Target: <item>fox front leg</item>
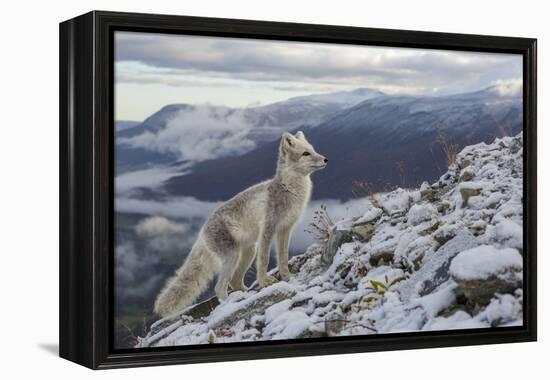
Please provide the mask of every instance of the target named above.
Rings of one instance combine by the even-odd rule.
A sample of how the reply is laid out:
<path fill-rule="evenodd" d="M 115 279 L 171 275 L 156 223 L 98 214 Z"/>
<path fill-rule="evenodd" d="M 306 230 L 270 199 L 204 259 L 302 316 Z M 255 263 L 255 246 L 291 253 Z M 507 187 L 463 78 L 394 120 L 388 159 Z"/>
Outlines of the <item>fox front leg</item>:
<path fill-rule="evenodd" d="M 288 250 L 290 234 L 290 228 L 284 228 L 277 232 L 277 253 L 278 267 L 279 273 L 281 280 L 286 281 L 290 280 L 290 272 L 288 266 Z"/>
<path fill-rule="evenodd" d="M 274 234 L 274 230 L 272 226 L 265 226 L 262 232 L 258 248 L 256 265 L 257 275 L 257 281 L 260 287 L 261 288 L 265 287 L 277 282 L 276 278 L 267 274 L 267 272 L 269 261 L 269 252 L 272 239 Z"/>

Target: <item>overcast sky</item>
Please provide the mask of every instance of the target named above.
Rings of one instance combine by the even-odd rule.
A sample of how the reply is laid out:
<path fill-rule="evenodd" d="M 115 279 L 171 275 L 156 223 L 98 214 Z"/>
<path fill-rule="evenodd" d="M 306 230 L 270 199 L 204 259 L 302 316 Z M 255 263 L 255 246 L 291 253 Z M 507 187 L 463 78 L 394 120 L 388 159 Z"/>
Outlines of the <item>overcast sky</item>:
<path fill-rule="evenodd" d="M 522 55 L 498 54 L 400 48 L 368 47 L 364 46 L 206 37 L 126 32 L 115 32 L 115 64 L 116 120 L 142 120 L 167 104 L 178 103 L 200 104 L 205 103 L 238 107 L 272 103 L 295 96 L 355 89 L 361 87 L 375 88 L 388 94 L 444 95 L 478 90 L 500 82 L 522 81 Z"/>

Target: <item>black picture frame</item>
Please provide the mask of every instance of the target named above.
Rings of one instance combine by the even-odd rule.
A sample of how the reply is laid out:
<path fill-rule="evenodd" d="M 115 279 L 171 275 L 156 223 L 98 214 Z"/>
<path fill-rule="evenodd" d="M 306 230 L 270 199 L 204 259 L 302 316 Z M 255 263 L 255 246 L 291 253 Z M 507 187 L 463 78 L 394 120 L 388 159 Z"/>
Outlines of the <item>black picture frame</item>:
<path fill-rule="evenodd" d="M 394 30 L 212 18 L 93 11 L 60 24 L 60 248 L 60 356 L 90 368 L 96 369 L 315 355 L 535 341 L 537 336 L 536 237 L 537 205 L 536 156 L 537 91 L 536 82 L 536 39 Z M 114 350 L 112 345 L 113 259 L 113 157 L 114 136 L 113 103 L 113 34 L 115 30 L 169 33 L 347 44 L 510 53 L 523 54 L 524 200 L 524 325 L 519 327 L 393 334 L 336 338 L 220 344 L 201 346 L 130 350 Z"/>

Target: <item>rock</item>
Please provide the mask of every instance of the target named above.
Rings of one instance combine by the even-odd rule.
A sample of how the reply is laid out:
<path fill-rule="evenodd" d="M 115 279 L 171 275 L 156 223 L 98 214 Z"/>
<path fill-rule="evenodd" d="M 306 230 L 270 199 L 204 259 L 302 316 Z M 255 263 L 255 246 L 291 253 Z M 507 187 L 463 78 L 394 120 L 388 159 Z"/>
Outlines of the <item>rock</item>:
<path fill-rule="evenodd" d="M 480 189 L 465 188 L 461 188 L 460 191 L 461 195 L 463 200 L 462 207 L 466 207 L 468 203 L 469 198 L 473 196 L 476 196 L 480 194 Z"/>
<path fill-rule="evenodd" d="M 516 138 L 510 148 L 511 153 L 515 154 L 519 152 L 522 148 L 523 150 L 523 139 L 521 138 L 517 139 Z"/>
<path fill-rule="evenodd" d="M 462 207 L 467 207 L 469 198 L 473 196 L 476 196 L 480 194 L 483 188 L 483 184 L 478 182 L 465 182 L 460 185 L 460 186 L 459 190 L 463 200 Z"/>
<path fill-rule="evenodd" d="M 394 257 L 394 249 L 391 249 L 387 248 L 385 249 L 373 250 L 370 254 L 370 256 L 369 261 L 372 266 L 378 266 L 392 261 Z"/>
<path fill-rule="evenodd" d="M 383 213 L 383 210 L 379 208 L 375 207 L 370 207 L 367 212 L 366 212 L 360 217 L 354 220 L 353 225 L 354 226 L 358 226 L 367 223 L 373 223 L 373 224 L 378 221 Z"/>
<path fill-rule="evenodd" d="M 433 202 L 437 200 L 437 196 L 438 194 L 437 190 L 433 188 L 426 182 L 424 182 L 421 187 L 420 190 L 420 196 L 422 201 L 426 201 Z"/>
<path fill-rule="evenodd" d="M 427 227 L 419 230 L 418 233 L 421 236 L 425 236 L 431 234 L 438 229 L 440 225 L 440 221 L 436 221 L 432 224 L 431 224 Z"/>
<path fill-rule="evenodd" d="M 340 265 L 336 268 L 336 272 L 339 274 L 342 279 L 344 279 L 347 277 L 353 266 L 351 262 L 347 261 L 346 261 Z"/>
<path fill-rule="evenodd" d="M 443 201 L 437 205 L 437 211 L 440 213 L 445 213 L 450 209 L 451 205 L 448 201 Z"/>
<path fill-rule="evenodd" d="M 351 232 L 357 236 L 360 241 L 364 242 L 369 241 L 372 237 L 374 233 L 376 224 L 380 219 L 383 213 L 382 209 L 378 208 L 372 208 L 361 217 L 356 220 L 351 226 Z"/>
<path fill-rule="evenodd" d="M 186 310 L 184 314 L 189 316 L 195 319 L 206 317 L 218 306 L 220 302 L 219 302 L 218 298 L 214 296 L 200 303 L 193 306 Z"/>
<path fill-rule="evenodd" d="M 468 170 L 464 170 L 459 179 L 460 182 L 466 182 L 470 181 L 474 178 L 474 174 L 472 171 Z"/>
<path fill-rule="evenodd" d="M 408 223 L 414 226 L 418 225 L 423 222 L 431 220 L 439 215 L 438 214 L 437 210 L 432 204 L 428 203 L 426 204 L 416 204 L 411 207 L 407 215 Z"/>
<path fill-rule="evenodd" d="M 405 257 L 407 257 L 408 262 L 411 263 L 415 271 L 419 270 L 424 259 L 428 255 L 434 252 L 438 245 L 436 241 L 430 236 L 423 236 L 425 237 L 420 237 L 411 242 L 406 248 Z"/>
<path fill-rule="evenodd" d="M 177 325 L 181 325 L 182 319 L 182 315 L 177 316 L 172 318 L 164 318 L 155 322 L 151 325 L 150 330 L 146 337 L 141 342 L 147 341 L 148 345 L 151 340 L 151 337 L 157 335 L 159 332 L 164 331 L 170 328 L 170 326 Z M 160 335 L 157 340 L 163 338 Z"/>
<path fill-rule="evenodd" d="M 290 258 L 288 263 L 290 272 L 294 274 L 298 273 L 302 268 L 305 263 L 314 256 L 322 249 L 324 249 L 324 247 L 320 245 L 310 247 L 307 252 L 301 255 L 294 256 Z"/>
<path fill-rule="evenodd" d="M 358 235 L 360 241 L 365 242 L 369 241 L 372 237 L 374 233 L 375 229 L 375 224 L 371 222 L 367 223 L 366 223 L 358 225 L 354 225 L 352 228 L 351 232 L 354 234 Z"/>
<path fill-rule="evenodd" d="M 450 268 L 450 272 L 452 279 L 456 282 L 466 298 L 473 304 L 482 306 L 487 305 L 496 294 L 501 294 L 512 293 L 522 286 L 522 265 L 523 261 L 522 257 L 517 250 L 512 248 L 498 249 L 492 246 L 482 245 L 462 252 L 453 259 Z"/>
<path fill-rule="evenodd" d="M 197 319 L 201 318 L 206 317 L 212 312 L 219 303 L 218 299 L 214 296 L 204 301 L 194 305 L 190 306 L 183 310 L 179 313 L 171 317 L 161 319 L 151 325 L 149 335 L 154 335 L 172 325 L 183 319 L 189 320 L 192 319 Z"/>
<path fill-rule="evenodd" d="M 379 194 L 375 195 L 376 200 L 381 207 L 388 216 L 395 217 L 405 215 L 411 206 L 413 202 L 413 197 L 411 192 L 400 188 L 385 194 Z"/>
<path fill-rule="evenodd" d="M 327 336 L 326 332 L 317 330 L 312 330 L 308 329 L 299 334 L 292 339 L 303 339 L 318 338 L 322 338 L 327 337 Z"/>
<path fill-rule="evenodd" d="M 485 233 L 487 227 L 487 223 L 482 220 L 480 220 L 473 223 L 469 226 L 468 227 L 474 236 L 479 236 Z"/>
<path fill-rule="evenodd" d="M 342 244 L 352 242 L 355 238 L 360 239 L 364 238 L 362 236 L 350 230 L 343 230 L 335 229 L 330 235 L 328 240 L 325 245 L 321 258 L 322 263 L 327 266 L 331 264 L 333 260 L 335 255 Z"/>
<path fill-rule="evenodd" d="M 471 165 L 472 163 L 473 162 L 469 159 L 465 159 L 467 158 L 460 160 L 458 163 L 458 168 L 462 170 L 463 169 Z"/>
<path fill-rule="evenodd" d="M 296 293 L 295 288 L 285 282 L 280 282 L 263 289 L 258 293 L 248 297 L 236 303 L 228 310 L 225 308 L 216 308 L 211 314 L 208 321 L 208 328 L 215 329 L 224 325 L 230 325 L 247 316 L 252 315 L 266 309 L 269 306 L 293 297 Z"/>
<path fill-rule="evenodd" d="M 433 235 L 433 238 L 441 245 L 443 245 L 448 241 L 455 237 L 457 233 L 458 229 L 455 225 L 448 225 L 440 227 Z"/>
<path fill-rule="evenodd" d="M 454 257 L 464 250 L 475 247 L 476 245 L 474 236 L 467 229 L 462 229 L 457 232 L 456 236 L 440 247 L 438 251 L 431 255 L 427 261 L 425 261 L 421 268 L 402 284 L 400 291 L 400 298 L 404 301 L 411 299 L 413 297 L 423 296 L 431 293 L 450 278 L 449 268 Z"/>
<path fill-rule="evenodd" d="M 325 318 L 324 324 L 325 330 L 327 336 L 338 336 L 345 326 L 346 322 L 344 317 L 340 312 L 333 311 L 328 314 Z"/>

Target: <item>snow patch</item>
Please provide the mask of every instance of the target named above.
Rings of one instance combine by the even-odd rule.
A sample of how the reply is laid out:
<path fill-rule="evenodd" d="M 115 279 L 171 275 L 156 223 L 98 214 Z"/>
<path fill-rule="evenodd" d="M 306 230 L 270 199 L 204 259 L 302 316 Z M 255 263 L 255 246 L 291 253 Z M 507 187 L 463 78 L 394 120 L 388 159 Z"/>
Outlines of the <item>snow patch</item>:
<path fill-rule="evenodd" d="M 501 274 L 512 268 L 521 272 L 523 263 L 522 257 L 517 250 L 512 248 L 498 249 L 492 246 L 486 245 L 481 246 L 467 250 L 462 252 L 453 259 L 450 268 L 450 272 L 453 277 L 464 280 L 469 280 L 486 279 L 491 276 Z"/>

